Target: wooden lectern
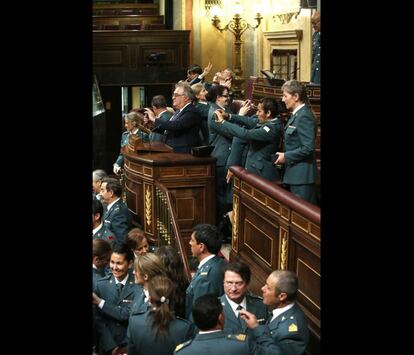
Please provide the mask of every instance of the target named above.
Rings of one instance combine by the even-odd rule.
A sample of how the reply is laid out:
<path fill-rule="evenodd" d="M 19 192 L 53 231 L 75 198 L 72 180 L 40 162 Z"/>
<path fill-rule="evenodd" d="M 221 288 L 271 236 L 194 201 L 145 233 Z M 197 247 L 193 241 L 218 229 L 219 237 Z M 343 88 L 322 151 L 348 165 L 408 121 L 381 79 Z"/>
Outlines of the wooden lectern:
<path fill-rule="evenodd" d="M 132 140 L 129 145 L 125 146 L 124 153 L 125 161 L 124 165 L 126 200 L 128 207 L 133 215 L 134 224 L 141 225 L 148 240 L 156 244 L 158 238 L 157 223 L 156 192 L 155 183 L 158 182 L 165 186 L 171 193 L 174 199 L 178 224 L 185 243 L 189 250 L 189 242 L 193 228 L 196 224 L 207 223 L 215 224 L 215 157 L 198 157 L 185 153 L 173 153 L 171 147 L 161 143 L 144 143 Z"/>

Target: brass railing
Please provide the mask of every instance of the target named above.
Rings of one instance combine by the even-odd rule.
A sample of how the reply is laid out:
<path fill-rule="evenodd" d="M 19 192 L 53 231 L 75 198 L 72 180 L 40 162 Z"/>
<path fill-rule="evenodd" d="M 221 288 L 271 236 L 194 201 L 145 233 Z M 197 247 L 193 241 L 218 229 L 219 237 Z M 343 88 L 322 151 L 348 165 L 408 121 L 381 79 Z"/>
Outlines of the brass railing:
<path fill-rule="evenodd" d="M 188 261 L 188 257 L 185 250 L 184 243 L 177 220 L 175 202 L 171 193 L 164 185 L 156 181 L 155 184 L 155 197 L 156 219 L 156 225 L 158 236 L 158 246 L 165 245 L 170 245 L 176 249 L 182 259 L 186 276 L 189 282 L 191 281 L 191 275 Z"/>

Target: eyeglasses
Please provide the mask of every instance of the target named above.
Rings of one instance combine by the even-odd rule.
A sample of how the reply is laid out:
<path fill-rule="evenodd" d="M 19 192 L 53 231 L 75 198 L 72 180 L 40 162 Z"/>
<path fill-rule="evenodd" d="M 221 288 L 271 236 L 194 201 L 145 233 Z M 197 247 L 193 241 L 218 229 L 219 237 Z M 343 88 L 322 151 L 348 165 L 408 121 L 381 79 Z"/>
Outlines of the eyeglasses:
<path fill-rule="evenodd" d="M 231 287 L 235 286 L 236 288 L 240 288 L 244 286 L 245 282 L 243 281 L 232 282 L 228 281 L 224 281 L 224 285 L 227 287 Z"/>
<path fill-rule="evenodd" d="M 172 97 L 175 98 L 173 97 L 185 96 L 185 94 L 181 94 L 173 93 Z"/>

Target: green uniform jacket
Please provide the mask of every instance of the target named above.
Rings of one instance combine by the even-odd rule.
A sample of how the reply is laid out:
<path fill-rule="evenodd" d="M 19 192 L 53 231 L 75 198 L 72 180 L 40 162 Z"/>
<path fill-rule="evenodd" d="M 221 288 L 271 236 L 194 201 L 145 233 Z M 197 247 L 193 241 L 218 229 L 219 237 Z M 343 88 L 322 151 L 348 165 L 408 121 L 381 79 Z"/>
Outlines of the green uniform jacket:
<path fill-rule="evenodd" d="M 227 131 L 223 129 L 222 124 L 215 121 L 214 116 L 214 111 L 220 108 L 219 106 L 214 103 L 211 103 L 208 115 L 209 139 L 209 144 L 214 146 L 211 156 L 215 157 L 217 159 L 216 166 L 220 166 L 222 167 L 226 166 L 228 158 L 230 154 L 232 142 L 232 135 Z M 229 112 L 227 107 L 225 112 Z"/>
<path fill-rule="evenodd" d="M 245 165 L 245 168 L 249 171 L 257 175 L 265 178 L 271 181 L 275 181 L 280 179 L 277 170 L 272 162 L 273 155 L 278 149 L 282 132 L 282 126 L 281 122 L 277 117 L 262 124 L 257 124 L 253 129 L 246 129 L 237 125 L 232 122 L 249 125 L 249 121 L 253 121 L 253 117 L 239 116 L 231 115 L 231 122 L 227 121 L 222 122 L 224 129 L 232 135 L 249 141 L 249 148 Z"/>
<path fill-rule="evenodd" d="M 195 106 L 196 110 L 199 112 L 202 119 L 201 123 L 200 134 L 202 145 L 208 145 L 209 143 L 209 136 L 208 119 L 208 115 L 210 107 L 209 103 L 202 103 L 198 102 Z"/>
<path fill-rule="evenodd" d="M 165 143 L 165 137 L 163 134 L 152 131 L 149 135 L 149 140 L 152 142 L 160 142 Z M 168 121 L 169 121 L 173 114 L 167 110 L 160 115 L 159 119 L 165 122 Z"/>
<path fill-rule="evenodd" d="M 315 143 L 317 126 L 314 115 L 310 109 L 305 105 L 290 117 L 285 127 L 284 138 L 285 164 L 285 170 L 283 179 L 283 183 L 295 185 L 311 184 L 315 183 L 317 175 L 317 169 L 315 155 Z"/>
<path fill-rule="evenodd" d="M 171 355 L 177 345 L 190 339 L 194 336 L 194 326 L 190 321 L 175 316 L 170 322 L 168 329 L 168 333 L 165 338 L 155 337 L 155 333 L 152 329 L 151 315 L 149 311 L 143 311 L 130 317 L 127 333 L 128 339 L 128 355 L 143 355 L 147 354 L 162 355 Z"/>
<path fill-rule="evenodd" d="M 96 326 L 99 338 L 99 347 L 101 352 L 109 351 L 118 345 L 127 345 L 127 335 L 126 337 L 129 315 L 130 317 L 130 309 L 137 287 L 133 279 L 130 274 L 119 296 L 118 289 L 113 275 L 109 275 L 96 281 L 96 286 L 94 290 L 97 296 L 105 300 L 103 308 L 96 307 Z"/>
<path fill-rule="evenodd" d="M 191 312 L 193 304 L 198 297 L 211 293 L 219 297 L 224 294 L 223 283 L 223 268 L 225 263 L 224 259 L 217 256 L 214 257 L 198 268 L 189 285 L 186 291 L 186 319 L 192 320 Z"/>
<path fill-rule="evenodd" d="M 108 211 L 105 212 L 102 219 L 104 224 L 108 229 L 114 233 L 118 242 L 124 242 L 128 232 L 131 227 L 132 223 L 132 215 L 124 201 L 121 198 L 115 202 Z"/>
<path fill-rule="evenodd" d="M 304 352 L 309 341 L 309 334 L 308 325 L 304 314 L 300 307 L 295 304 L 291 309 L 281 314 L 267 325 L 260 325 L 252 330 L 253 338 L 262 338 L 264 334 L 268 334 L 269 332 L 275 344 L 277 344 L 282 350 L 283 355 L 302 355 Z M 263 355 L 273 355 L 272 351 L 264 351 Z"/>
<path fill-rule="evenodd" d="M 273 355 L 284 355 L 279 348 L 268 335 L 265 335 L 260 338 L 256 338 L 256 343 L 245 334 L 227 334 L 223 331 L 218 331 L 218 332 L 203 334 L 197 334 L 194 339 L 178 345 L 173 354 L 186 355 L 224 354 L 227 355 L 245 355 L 249 354 L 256 355 L 261 355 L 264 351 L 268 351 Z"/>
<path fill-rule="evenodd" d="M 106 241 L 110 242 L 110 243 L 112 247 L 114 243 L 118 241 L 117 240 L 114 233 L 109 230 L 103 223 L 102 226 L 94 235 L 93 233 L 93 239 L 102 239 Z"/>

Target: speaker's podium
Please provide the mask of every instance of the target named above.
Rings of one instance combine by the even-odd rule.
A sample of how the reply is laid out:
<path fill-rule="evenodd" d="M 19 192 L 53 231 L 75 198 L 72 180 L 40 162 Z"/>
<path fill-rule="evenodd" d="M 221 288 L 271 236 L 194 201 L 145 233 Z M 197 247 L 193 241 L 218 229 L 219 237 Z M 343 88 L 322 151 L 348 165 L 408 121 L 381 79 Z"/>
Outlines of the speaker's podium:
<path fill-rule="evenodd" d="M 157 221 L 156 190 L 156 182 L 162 183 L 173 196 L 178 224 L 185 243 L 188 244 L 194 225 L 202 223 L 208 223 L 215 224 L 215 163 L 216 159 L 210 156 L 206 157 L 199 157 L 184 153 L 174 153 L 171 147 L 159 142 L 144 143 L 136 138 L 132 138 L 123 151 L 125 159 L 124 167 L 126 200 L 128 206 L 133 215 L 134 225 L 141 225 L 148 240 L 156 244 L 158 239 Z"/>

